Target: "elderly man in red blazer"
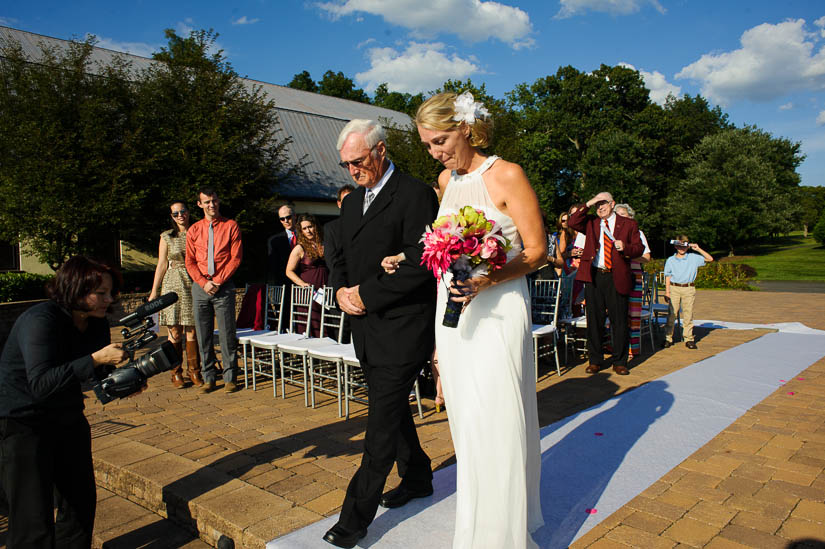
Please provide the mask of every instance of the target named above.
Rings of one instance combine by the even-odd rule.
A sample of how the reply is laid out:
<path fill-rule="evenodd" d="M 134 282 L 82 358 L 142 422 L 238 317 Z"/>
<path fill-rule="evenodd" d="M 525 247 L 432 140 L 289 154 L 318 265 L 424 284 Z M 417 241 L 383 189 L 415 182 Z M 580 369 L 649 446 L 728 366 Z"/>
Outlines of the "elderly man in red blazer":
<path fill-rule="evenodd" d="M 627 318 L 628 297 L 634 283 L 630 267 L 631 258 L 639 257 L 644 251 L 637 223 L 633 219 L 617 216 L 614 212 L 615 203 L 611 194 L 607 192 L 601 192 L 584 204 L 578 204 L 570 212 L 568 226 L 586 235 L 586 241 L 576 279 L 585 283 L 586 308 L 589 364 L 585 372 L 595 374 L 603 368 L 604 354 L 602 348 L 605 325 L 605 308 L 610 319 L 613 354 L 611 360 L 614 372 L 620 375 L 628 375 L 628 370 L 626 366 L 629 344 Z M 596 215 L 588 214 L 589 208 L 596 206 Z"/>

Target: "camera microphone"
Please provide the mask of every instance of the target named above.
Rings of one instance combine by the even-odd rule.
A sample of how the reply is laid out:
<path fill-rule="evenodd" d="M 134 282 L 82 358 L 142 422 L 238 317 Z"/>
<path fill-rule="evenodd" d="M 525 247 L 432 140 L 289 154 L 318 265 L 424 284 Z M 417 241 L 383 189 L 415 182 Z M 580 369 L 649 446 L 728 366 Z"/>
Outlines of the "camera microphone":
<path fill-rule="evenodd" d="M 170 292 L 151 301 L 139 306 L 134 312 L 120 319 L 119 323 L 131 328 L 138 325 L 145 318 L 173 304 L 178 301 L 178 295 L 174 292 Z"/>

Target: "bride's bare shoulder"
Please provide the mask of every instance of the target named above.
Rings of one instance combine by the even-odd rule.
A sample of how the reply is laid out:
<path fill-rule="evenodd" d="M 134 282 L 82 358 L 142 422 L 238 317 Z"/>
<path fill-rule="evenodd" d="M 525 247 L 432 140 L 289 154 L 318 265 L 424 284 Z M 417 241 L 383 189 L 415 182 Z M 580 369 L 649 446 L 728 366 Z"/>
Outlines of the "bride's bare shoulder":
<path fill-rule="evenodd" d="M 451 170 L 445 169 L 439 174 L 438 179 L 438 185 L 441 193 L 443 193 L 447 186 L 449 182 L 451 175 Z"/>
<path fill-rule="evenodd" d="M 508 186 L 513 184 L 526 183 L 527 179 L 524 171 L 520 165 L 499 158 L 491 167 L 489 171 L 490 181 L 498 185 Z"/>

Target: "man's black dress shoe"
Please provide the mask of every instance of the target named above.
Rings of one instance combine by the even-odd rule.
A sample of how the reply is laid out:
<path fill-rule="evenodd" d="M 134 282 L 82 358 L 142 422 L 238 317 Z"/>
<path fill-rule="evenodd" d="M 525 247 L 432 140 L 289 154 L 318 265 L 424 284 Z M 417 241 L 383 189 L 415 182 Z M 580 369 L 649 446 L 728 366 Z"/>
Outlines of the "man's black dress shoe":
<path fill-rule="evenodd" d="M 367 530 L 363 529 L 353 532 L 347 530 L 338 524 L 336 524 L 323 536 L 323 540 L 338 547 L 349 549 L 355 547 L 355 546 L 359 540 L 366 536 Z"/>
<path fill-rule="evenodd" d="M 694 341 L 689 341 L 687 342 L 686 343 L 686 347 L 689 349 L 693 349 L 693 350 L 697 349 L 697 347 Z"/>
<path fill-rule="evenodd" d="M 433 494 L 432 486 L 431 488 L 424 490 L 411 490 L 402 485 L 401 485 L 396 488 L 385 493 L 381 498 L 379 503 L 382 507 L 389 508 L 395 508 L 403 506 L 412 499 L 417 498 L 427 497 Z"/>
<path fill-rule="evenodd" d="M 670 341 L 666 340 L 663 343 L 663 348 L 668 348 L 672 346 L 674 344 Z"/>

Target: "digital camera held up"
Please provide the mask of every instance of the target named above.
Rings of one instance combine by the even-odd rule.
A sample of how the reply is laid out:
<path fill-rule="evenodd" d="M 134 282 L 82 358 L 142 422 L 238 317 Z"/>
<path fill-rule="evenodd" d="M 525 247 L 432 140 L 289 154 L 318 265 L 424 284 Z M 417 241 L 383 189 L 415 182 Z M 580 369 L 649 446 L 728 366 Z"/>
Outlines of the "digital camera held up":
<path fill-rule="evenodd" d="M 161 372 L 169 370 L 181 363 L 181 357 L 171 343 L 166 341 L 159 347 L 135 360 L 134 355 L 136 350 L 155 340 L 158 335 L 150 330 L 155 324 L 151 317 L 155 313 L 177 301 L 179 296 L 174 292 L 170 292 L 137 308 L 134 312 L 121 319 L 119 323 L 126 326 L 121 332 L 124 338 L 123 349 L 129 354 L 130 360 L 126 365 L 115 369 L 104 379 L 94 385 L 93 389 L 100 402 L 105 404 L 115 399 L 126 397 L 139 391 L 146 385 L 147 379 Z"/>

